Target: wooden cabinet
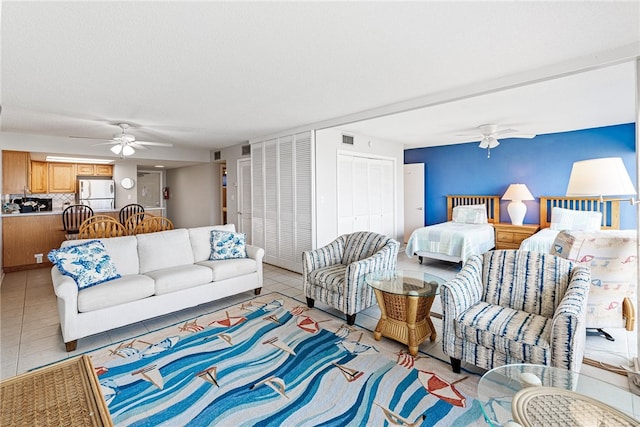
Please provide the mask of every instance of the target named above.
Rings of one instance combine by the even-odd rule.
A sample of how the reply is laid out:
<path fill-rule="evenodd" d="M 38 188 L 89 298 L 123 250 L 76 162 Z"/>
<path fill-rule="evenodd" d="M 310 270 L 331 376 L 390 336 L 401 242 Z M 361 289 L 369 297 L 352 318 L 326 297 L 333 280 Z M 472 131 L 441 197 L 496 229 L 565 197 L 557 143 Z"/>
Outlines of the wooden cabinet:
<path fill-rule="evenodd" d="M 24 194 L 29 190 L 30 162 L 30 156 L 28 152 L 12 151 L 3 150 L 2 153 L 2 166 L 3 188 L 3 194 Z"/>
<path fill-rule="evenodd" d="M 3 258 L 3 268 L 6 272 L 46 265 L 51 265 L 47 259 L 47 255 L 51 249 L 58 248 L 65 239 L 62 223 L 61 216 L 54 214 L 50 215 L 16 215 L 3 217 L 2 224 Z M 36 264 L 35 254 L 43 254 L 43 264 Z"/>
<path fill-rule="evenodd" d="M 76 165 L 72 163 L 48 163 L 49 173 L 49 193 L 73 193 L 77 190 L 75 188 L 76 174 Z"/>
<path fill-rule="evenodd" d="M 38 161 L 31 161 L 30 189 L 33 194 L 46 193 L 48 192 L 48 165 L 46 162 Z"/>
<path fill-rule="evenodd" d="M 113 176 L 113 165 L 93 164 L 76 164 L 76 174 L 79 176 Z"/>
<path fill-rule="evenodd" d="M 539 230 L 539 224 L 524 224 L 520 226 L 507 223 L 494 223 L 496 245 L 496 249 L 518 249 L 522 241 L 535 233 Z"/>
<path fill-rule="evenodd" d="M 96 165 L 90 164 L 76 164 L 76 173 L 77 175 L 86 176 L 93 176 L 94 174 L 94 166 Z"/>
<path fill-rule="evenodd" d="M 94 165 L 94 174 L 97 176 L 112 176 L 113 174 L 113 165 L 109 165 L 98 164 Z"/>

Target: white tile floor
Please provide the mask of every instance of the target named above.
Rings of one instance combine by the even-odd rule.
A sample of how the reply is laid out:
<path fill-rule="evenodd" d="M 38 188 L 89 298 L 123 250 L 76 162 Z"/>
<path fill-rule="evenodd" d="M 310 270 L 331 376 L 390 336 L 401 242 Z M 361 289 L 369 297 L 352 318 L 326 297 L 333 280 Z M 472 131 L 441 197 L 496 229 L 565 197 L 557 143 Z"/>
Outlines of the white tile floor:
<path fill-rule="evenodd" d="M 126 338 L 174 324 L 251 298 L 253 294 L 249 292 L 113 330 L 79 340 L 77 351 L 66 353 L 60 330 L 55 297 L 48 268 L 6 274 L 0 288 L 0 359 L 1 363 L 0 378 L 7 378 L 46 364 L 117 342 Z M 602 338 L 589 336 L 587 340 L 587 356 L 616 366 L 628 362 L 630 352 L 635 355 L 637 334 L 612 329 L 607 331 L 617 338 L 613 343 Z M 265 264 L 263 294 L 275 291 L 304 302 L 301 275 Z M 441 261 L 425 259 L 423 265 L 419 264 L 416 257 L 408 259 L 401 249 L 397 268 L 424 271 L 448 279 L 454 278 L 461 265 Z M 375 328 L 380 313 L 377 305 L 357 314 L 357 324 L 371 330 Z M 627 378 L 589 366 L 583 366 L 583 372 L 605 379 L 622 387 L 627 387 Z M 420 346 L 421 350 L 444 360 L 449 360 L 442 352 L 440 338 L 433 343 L 427 341 Z M 342 314 L 317 301 L 316 306 L 342 318 Z M 441 313 L 440 300 L 436 298 L 431 312 Z M 441 329 L 441 322 L 434 318 L 436 328 Z"/>

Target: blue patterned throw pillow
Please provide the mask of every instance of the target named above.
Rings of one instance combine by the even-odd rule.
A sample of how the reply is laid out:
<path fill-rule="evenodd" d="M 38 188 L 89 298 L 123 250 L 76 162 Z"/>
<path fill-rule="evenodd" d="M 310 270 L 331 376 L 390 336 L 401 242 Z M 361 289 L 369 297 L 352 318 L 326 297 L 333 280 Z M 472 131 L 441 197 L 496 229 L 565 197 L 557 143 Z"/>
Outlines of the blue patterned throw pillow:
<path fill-rule="evenodd" d="M 59 249 L 55 249 L 49 252 L 48 257 L 51 262 L 57 266 L 61 273 L 74 279 L 79 289 L 80 290 L 111 280 L 122 277 L 117 272 L 115 266 L 111 260 L 102 243 L 96 239 L 88 242 Z"/>
<path fill-rule="evenodd" d="M 210 260 L 218 260 L 240 258 L 246 258 L 246 234 L 222 231 L 212 230 L 210 239 L 211 249 Z"/>

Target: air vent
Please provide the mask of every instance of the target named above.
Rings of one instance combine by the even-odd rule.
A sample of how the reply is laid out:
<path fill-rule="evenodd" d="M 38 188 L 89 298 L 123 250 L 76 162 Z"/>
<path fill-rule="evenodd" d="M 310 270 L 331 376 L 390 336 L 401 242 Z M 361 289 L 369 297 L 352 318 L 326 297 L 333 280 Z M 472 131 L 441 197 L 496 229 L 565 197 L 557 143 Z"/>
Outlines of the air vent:
<path fill-rule="evenodd" d="M 343 133 L 342 138 L 342 142 L 343 144 L 354 145 L 354 137 L 349 135 L 344 135 Z"/>
<path fill-rule="evenodd" d="M 251 151 L 251 146 L 249 145 L 245 145 L 243 146 L 242 147 L 242 155 L 250 155 Z"/>
<path fill-rule="evenodd" d="M 221 151 L 215 151 L 214 154 L 214 160 L 220 160 L 221 158 Z"/>

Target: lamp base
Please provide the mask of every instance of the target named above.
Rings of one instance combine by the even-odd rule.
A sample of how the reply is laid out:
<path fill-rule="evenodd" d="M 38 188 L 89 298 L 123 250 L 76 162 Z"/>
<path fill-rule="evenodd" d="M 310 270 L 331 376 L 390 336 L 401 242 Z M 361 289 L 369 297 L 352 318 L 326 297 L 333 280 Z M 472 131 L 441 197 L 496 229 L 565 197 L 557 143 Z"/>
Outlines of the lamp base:
<path fill-rule="evenodd" d="M 523 225 L 523 221 L 526 213 L 527 208 L 525 204 L 521 201 L 514 200 L 509 203 L 507 207 L 508 213 L 511 219 L 512 225 Z"/>

